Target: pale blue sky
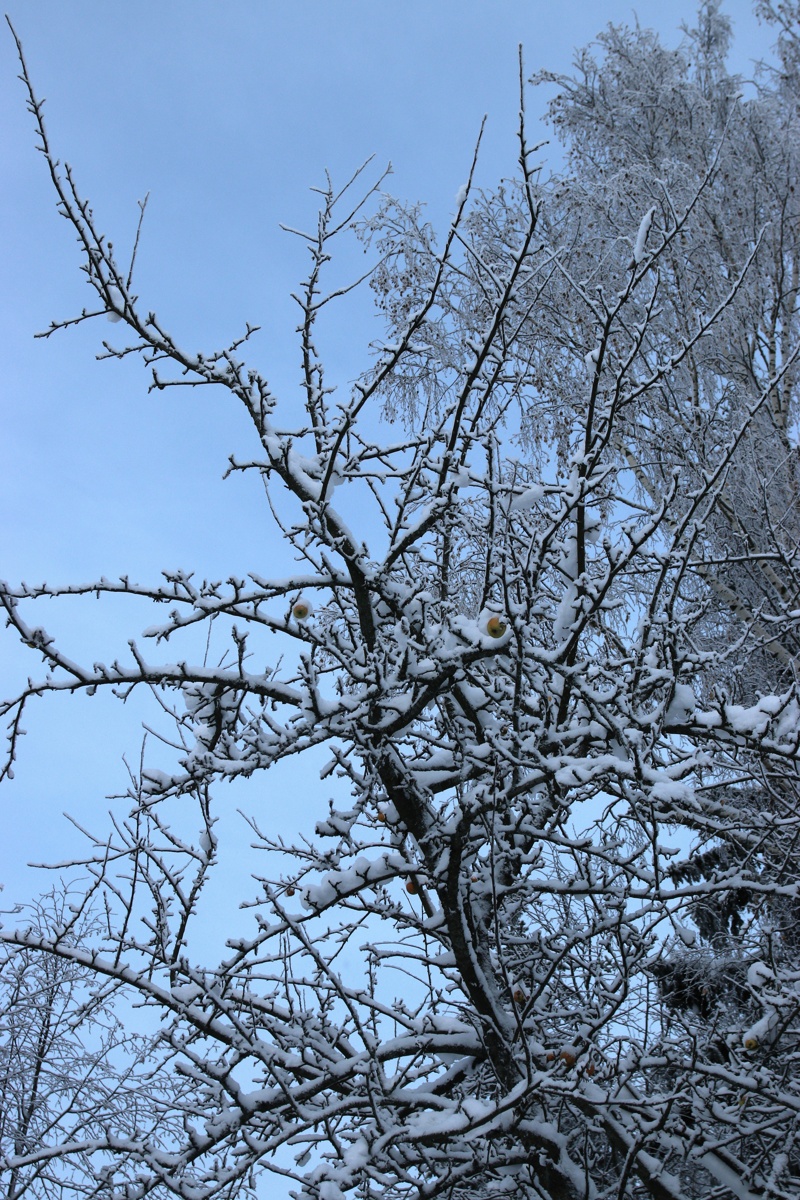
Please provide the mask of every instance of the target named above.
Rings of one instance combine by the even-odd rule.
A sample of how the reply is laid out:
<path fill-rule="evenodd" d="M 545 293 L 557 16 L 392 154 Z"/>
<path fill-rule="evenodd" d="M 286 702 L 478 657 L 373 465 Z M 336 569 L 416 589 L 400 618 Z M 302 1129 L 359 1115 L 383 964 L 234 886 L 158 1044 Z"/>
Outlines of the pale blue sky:
<path fill-rule="evenodd" d="M 288 296 L 305 269 L 303 244 L 278 230 L 279 221 L 302 226 L 314 212 L 309 186 L 320 183 L 325 166 L 340 181 L 369 154 L 395 165 L 388 188 L 405 198 L 427 201 L 433 221 L 444 224 L 466 172 L 482 115 L 490 117 L 479 176 L 487 184 L 515 171 L 517 43 L 524 43 L 527 69 L 568 70 L 574 46 L 587 42 L 609 21 L 633 21 L 630 2 L 568 0 L 203 0 L 8 0 L 59 157 L 68 159 L 103 228 L 120 247 L 130 245 L 139 197 L 152 193 L 139 262 L 138 291 L 178 339 L 207 351 L 229 341 L 249 321 L 263 325 L 252 355 L 287 405 L 297 399 L 296 311 Z M 221 396 L 198 392 L 146 395 L 147 374 L 135 363 L 94 363 L 100 340 L 119 328 L 101 321 L 37 342 L 32 333 L 78 310 L 87 298 L 73 236 L 58 217 L 18 80 L 11 36 L 0 35 L 0 125 L 3 141 L 0 326 L 4 351 L 0 452 L 1 576 L 13 580 L 65 582 L 127 573 L 144 582 L 177 565 L 215 578 L 255 570 L 268 575 L 277 554 L 258 490 L 242 478 L 221 484 L 228 453 L 254 451 L 242 419 Z M 23 898 L 37 887 L 22 864 L 30 858 L 59 858 L 78 840 L 59 816 L 65 808 L 103 829 L 104 796 L 124 786 L 121 751 L 137 754 L 141 710 L 102 700 L 51 698 L 32 707 L 15 782 L 4 786 L 0 871 L 8 899 Z M 73 656 L 112 657 L 153 618 L 140 608 L 83 602 L 37 607 L 35 621 L 67 636 Z M 323 812 L 329 788 L 295 766 L 237 793 L 234 801 L 287 832 Z M 342 388 L 366 363 L 365 347 L 377 331 L 367 294 L 320 339 Z M 737 38 L 731 65 L 746 75 L 772 41 L 743 0 L 729 0 Z M 636 4 L 639 19 L 674 41 L 677 25 L 695 15 L 691 3 Z M 36 664 L 3 639 L 0 690 L 7 693 Z M 542 112 L 544 96 L 529 95 L 530 114 Z"/>

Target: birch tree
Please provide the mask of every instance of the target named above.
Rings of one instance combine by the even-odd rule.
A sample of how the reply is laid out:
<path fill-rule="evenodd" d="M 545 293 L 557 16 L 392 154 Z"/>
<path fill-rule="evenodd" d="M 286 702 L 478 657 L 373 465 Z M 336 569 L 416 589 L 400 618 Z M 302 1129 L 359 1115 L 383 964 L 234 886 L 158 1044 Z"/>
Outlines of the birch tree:
<path fill-rule="evenodd" d="M 793 673 L 796 611 L 790 602 L 766 604 L 765 566 L 792 592 L 793 473 L 766 487 L 757 447 L 776 436 L 789 462 L 797 356 L 793 283 L 781 290 L 775 326 L 765 326 L 776 262 L 791 272 L 793 247 L 755 217 L 724 259 L 714 226 L 732 134 L 791 116 L 774 88 L 757 112 L 726 93 L 704 161 L 655 179 L 640 163 L 631 178 L 604 173 L 612 150 L 581 178 L 544 179 L 527 135 L 522 85 L 517 177 L 492 196 L 475 194 L 472 171 L 440 244 L 418 208 L 385 197 L 367 165 L 342 186 L 326 182 L 316 228 L 300 233 L 311 255 L 297 331 L 303 406 L 276 395 L 245 357 L 252 327 L 227 348 L 196 351 L 178 345 L 136 291 L 135 272 L 117 259 L 68 168 L 58 167 L 24 63 L 28 99 L 59 206 L 79 241 L 91 303 L 47 331 L 111 317 L 104 356 L 140 356 L 167 404 L 173 387 L 212 387 L 245 410 L 252 429 L 253 457 L 229 465 L 262 478 L 267 507 L 297 565 L 289 575 L 198 582 L 190 573 L 1 590 L 9 628 L 43 665 L 3 707 L 8 723 L 7 775 L 16 758 L 24 715 L 32 698 L 149 690 L 169 732 L 170 770 L 142 762 L 110 832 L 91 833 L 80 869 L 108 919 L 76 943 L 47 930 L 3 928 L 4 945 L 83 968 L 161 1016 L 149 1051 L 176 1089 L 168 1119 L 130 1131 L 109 1114 L 100 1133 L 49 1149 L 5 1152 L 4 1171 L 56 1154 L 89 1162 L 98 1196 L 200 1199 L 268 1191 L 267 1173 L 286 1178 L 297 1197 L 670 1198 L 795 1196 L 800 1185 L 796 909 L 800 705 Z M 201 897 L 227 853 L 216 822 L 231 783 L 325 747 L 317 823 L 289 847 L 270 838 L 268 802 L 252 817 L 252 837 L 284 867 L 251 883 L 251 934 L 232 938 L 222 961 L 199 961 L 194 926 Z M 371 277 L 388 328 L 347 400 L 334 403 L 316 333 L 342 289 L 326 290 L 326 265 L 353 224 L 374 256 Z M 80 663 L 34 619 L 42 600 L 77 594 L 152 600 L 155 621 L 111 663 Z M 642 31 L 609 33 L 605 47 L 648 47 L 649 70 L 684 69 Z M 192 660 L 180 647 L 203 627 L 220 665 Z M 740 482 L 753 478 L 745 530 L 732 547 Z M 756 685 L 736 684 L 749 660 L 760 665 Z M 591 213 L 603 216 L 599 242 L 583 234 Z M 697 262 L 695 247 L 710 244 L 720 268 Z M 595 94 L 608 96 L 607 78 L 586 70 Z M 723 941 L 707 922 L 728 909 Z M 567 87 L 555 114 L 578 112 Z M 743 329 L 755 338 L 743 366 Z M 746 539 L 753 507 L 759 540 Z"/>
<path fill-rule="evenodd" d="M 655 349 L 664 329 L 688 331 L 701 306 L 720 304 L 757 243 L 756 270 L 747 271 L 737 297 L 667 381 L 619 423 L 615 436 L 619 462 L 630 468 L 639 494 L 652 500 L 662 494 L 674 470 L 680 470 L 684 494 L 701 485 L 721 444 L 765 381 L 790 357 L 797 334 L 797 7 L 761 5 L 761 14 L 781 29 L 778 67 L 760 67 L 748 102 L 742 103 L 743 82 L 724 66 L 731 29 L 716 0 L 701 4 L 696 28 L 687 29 L 679 51 L 666 48 L 650 30 L 609 28 L 594 46 L 577 53 L 572 77 L 540 72 L 534 82 L 557 87 L 548 116 L 568 149 L 568 171 L 549 182 L 547 232 L 569 269 L 555 278 L 542 319 L 526 334 L 524 348 L 535 363 L 559 361 L 562 385 L 549 388 L 554 423 L 579 421 L 580 396 L 568 371 L 589 318 L 571 278 L 604 285 L 610 271 L 617 280 L 627 267 L 632 243 L 623 233 L 636 211 L 660 212 L 664 221 L 680 196 L 687 211 L 696 195 L 696 205 L 672 249 L 659 263 L 658 301 L 665 318 L 645 335 L 646 354 Z M 795 558 L 798 537 L 795 367 L 791 367 L 744 435 L 713 513 L 705 524 L 692 567 L 709 607 L 703 630 L 703 648 L 717 657 L 702 686 L 746 703 L 795 679 L 796 647 L 792 625 L 799 588 Z M 747 891 L 715 901 L 705 896 L 696 914 L 707 937 L 709 962 L 715 950 L 730 956 L 748 899 Z M 494 230 L 518 210 L 517 199 L 501 192 L 487 198 L 473 217 L 476 236 L 500 250 Z M 729 862 L 743 853 L 735 834 L 722 854 Z M 738 648 L 745 628 L 758 635 L 745 654 Z M 786 803 L 785 783 L 773 779 L 770 792 Z M 532 429 L 540 436 L 542 417 L 533 409 Z M 715 849 L 706 863 L 716 869 L 720 853 Z M 685 996 L 696 999 L 697 987 L 687 987 Z"/>

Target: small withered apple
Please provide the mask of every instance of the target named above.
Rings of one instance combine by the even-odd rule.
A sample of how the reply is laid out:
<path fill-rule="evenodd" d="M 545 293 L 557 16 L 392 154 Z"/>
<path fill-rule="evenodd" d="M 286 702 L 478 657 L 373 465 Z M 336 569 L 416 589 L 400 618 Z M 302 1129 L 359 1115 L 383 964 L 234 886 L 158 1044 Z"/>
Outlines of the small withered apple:
<path fill-rule="evenodd" d="M 486 623 L 486 631 L 492 638 L 501 638 L 506 631 L 507 625 L 499 615 L 494 615 L 489 617 Z"/>

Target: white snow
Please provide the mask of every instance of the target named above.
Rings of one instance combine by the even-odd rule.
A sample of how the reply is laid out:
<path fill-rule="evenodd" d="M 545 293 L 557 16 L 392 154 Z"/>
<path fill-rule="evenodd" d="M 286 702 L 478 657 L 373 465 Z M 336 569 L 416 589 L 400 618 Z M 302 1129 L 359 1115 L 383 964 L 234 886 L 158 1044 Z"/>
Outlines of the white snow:
<path fill-rule="evenodd" d="M 742 1045 L 749 1050 L 754 1050 L 764 1043 L 770 1041 L 770 1034 L 778 1022 L 777 1014 L 771 1009 L 742 1034 Z"/>
<path fill-rule="evenodd" d="M 536 485 L 527 489 L 520 494 L 513 497 L 509 506 L 509 512 L 522 511 L 529 509 L 540 500 L 542 499 L 545 494 L 543 486 Z"/>
<path fill-rule="evenodd" d="M 683 724 L 692 716 L 696 707 L 696 698 L 693 690 L 688 684 L 675 684 L 673 697 L 666 711 L 664 719 L 667 724 Z"/>
<path fill-rule="evenodd" d="M 655 207 L 652 207 L 645 215 L 642 220 L 638 231 L 633 252 L 633 259 L 635 264 L 639 265 L 643 259 L 645 254 L 645 246 L 655 213 Z"/>
<path fill-rule="evenodd" d="M 756 962 L 752 963 L 748 969 L 747 980 L 750 987 L 756 989 L 760 989 L 775 981 L 775 975 L 771 968 L 761 960 L 757 960 Z"/>
<path fill-rule="evenodd" d="M 121 321 L 125 305 L 123 297 L 119 289 L 113 285 L 109 285 L 107 288 L 108 299 L 113 308 L 108 311 L 106 315 L 108 320 L 115 323 Z"/>

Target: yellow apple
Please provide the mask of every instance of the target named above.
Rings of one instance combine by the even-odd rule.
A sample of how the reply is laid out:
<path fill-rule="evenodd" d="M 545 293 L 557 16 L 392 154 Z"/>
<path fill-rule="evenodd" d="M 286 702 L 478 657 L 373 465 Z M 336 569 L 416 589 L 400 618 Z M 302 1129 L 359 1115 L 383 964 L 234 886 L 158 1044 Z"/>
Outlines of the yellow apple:
<path fill-rule="evenodd" d="M 498 638 L 502 637 L 507 628 L 507 624 L 497 615 L 493 615 L 486 621 L 486 631 L 491 637 Z"/>

